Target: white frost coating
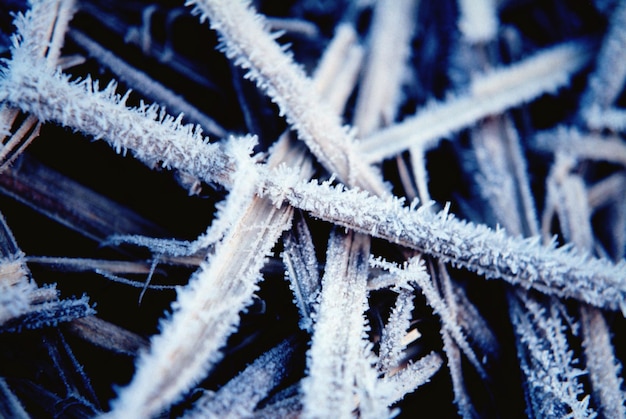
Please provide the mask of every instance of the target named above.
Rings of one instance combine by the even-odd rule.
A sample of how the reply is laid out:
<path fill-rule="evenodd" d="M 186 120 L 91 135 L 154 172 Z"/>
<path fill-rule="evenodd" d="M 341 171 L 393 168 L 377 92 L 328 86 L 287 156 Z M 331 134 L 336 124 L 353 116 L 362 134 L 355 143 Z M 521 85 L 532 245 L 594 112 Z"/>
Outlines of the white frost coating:
<path fill-rule="evenodd" d="M 621 376 L 622 366 L 615 356 L 613 347 L 611 343 L 611 334 L 607 323 L 601 311 L 595 308 L 583 305 L 580 309 L 581 315 L 581 325 L 586 363 L 593 389 L 594 398 L 601 414 L 607 418 L 626 418 L 626 409 L 624 405 L 626 398 L 622 389 L 623 380 Z"/>
<path fill-rule="evenodd" d="M 299 324 L 302 329 L 311 333 L 313 330 L 313 320 L 317 304 L 317 299 L 320 289 L 320 280 L 318 270 L 318 263 L 310 232 L 305 222 L 301 217 L 297 217 L 294 230 L 286 234 L 283 240 L 284 251 L 282 255 L 291 289 L 294 295 L 294 302 L 300 313 L 300 319 Z"/>
<path fill-rule="evenodd" d="M 404 398 L 409 393 L 415 390 L 420 386 L 429 382 L 436 372 L 438 372 L 443 364 L 443 360 L 439 354 L 432 352 L 427 355 L 391 376 L 382 378 L 382 392 L 386 398 L 386 403 L 390 405 Z"/>
<path fill-rule="evenodd" d="M 607 129 L 617 132 L 622 132 L 626 131 L 626 112 L 624 109 L 615 107 L 601 108 L 597 105 L 593 105 L 584 111 L 584 116 L 589 127 L 596 130 Z"/>
<path fill-rule="evenodd" d="M 210 20 L 211 27 L 220 33 L 225 54 L 237 65 L 248 71 L 247 77 L 255 81 L 278 105 L 281 113 L 285 115 L 288 121 L 296 130 L 300 139 L 304 141 L 312 152 L 331 174 L 335 174 L 345 183 L 368 190 L 378 195 L 386 195 L 388 192 L 378 173 L 356 153 L 353 135 L 350 130 L 342 125 L 339 117 L 330 107 L 325 106 L 317 93 L 312 81 L 275 40 L 273 36 L 266 29 L 261 16 L 251 9 L 247 2 L 238 0 L 190 0 L 185 4 L 194 6 L 193 13 L 200 15 L 201 21 Z"/>
<path fill-rule="evenodd" d="M 156 105 L 142 105 L 137 108 L 128 108 L 125 104 L 129 93 L 122 97 L 116 93 L 116 83 L 111 83 L 103 90 L 89 78 L 79 81 L 70 81 L 69 77 L 49 69 L 43 60 L 33 58 L 33 51 L 25 51 L 26 46 L 18 45 L 14 50 L 13 59 L 0 75 L 0 101 L 35 115 L 41 121 L 51 121 L 92 136 L 97 139 L 104 138 L 118 152 L 130 149 L 137 158 L 150 166 L 158 165 L 174 168 L 204 181 L 230 185 L 230 176 L 235 169 L 232 157 L 226 154 L 219 145 L 209 144 L 200 127 L 181 124 L 182 116 L 174 118 Z"/>
<path fill-rule="evenodd" d="M 121 391 L 107 417 L 148 417 L 153 416 L 176 400 L 202 378 L 222 356 L 220 349 L 226 342 L 227 337 L 234 331 L 239 320 L 239 311 L 249 303 L 256 288 L 260 270 L 268 254 L 283 230 L 289 227 L 292 213 L 288 210 L 271 208 L 268 202 L 255 198 L 252 205 L 241 220 L 216 247 L 215 252 L 194 275 L 187 286 L 180 291 L 171 317 L 161 324 L 161 333 L 152 338 L 150 351 L 142 354 L 137 362 L 137 370 L 130 384 Z M 235 263 L 239 254 L 256 256 Z"/>
<path fill-rule="evenodd" d="M 388 373 L 398 366 L 402 360 L 402 355 L 405 348 L 404 339 L 410 326 L 412 318 L 412 311 L 414 308 L 413 300 L 414 296 L 412 290 L 402 289 L 397 296 L 396 303 L 392 310 L 389 319 L 382 332 L 379 354 L 377 365 L 379 372 Z"/>
<path fill-rule="evenodd" d="M 345 235 L 333 232 L 329 241 L 325 271 L 322 281 L 318 315 L 317 313 L 311 347 L 307 356 L 308 376 L 302 381 L 303 405 L 303 418 L 351 418 L 353 410 L 360 404 L 364 405 L 361 414 L 379 416 L 386 413 L 386 405 L 377 404 L 371 400 L 372 391 L 376 385 L 376 376 L 365 355 L 367 348 L 364 312 L 367 308 L 367 294 L 366 290 L 369 246 L 369 238 L 353 233 Z"/>
<path fill-rule="evenodd" d="M 460 348 L 455 342 L 447 330 L 442 329 L 441 333 L 444 351 L 447 359 L 447 365 L 452 383 L 454 398 L 454 403 L 456 404 L 459 415 L 465 419 L 469 419 L 478 416 L 472 407 L 471 400 L 466 388 L 462 367 L 462 357 Z"/>
<path fill-rule="evenodd" d="M 499 23 L 495 0 L 458 0 L 459 12 L 460 12 L 458 26 L 466 41 L 471 44 L 484 43 L 494 40 L 497 34 Z"/>
<path fill-rule="evenodd" d="M 374 266 L 382 268 L 399 276 L 403 282 L 416 284 L 422 293 L 426 298 L 428 304 L 440 318 L 443 326 L 457 344 L 463 351 L 479 374 L 484 378 L 488 377 L 485 370 L 467 341 L 461 328 L 457 322 L 454 314 L 443 299 L 424 267 L 423 262 L 419 257 L 414 257 L 404 264 L 402 268 L 381 259 L 373 259 L 370 263 Z"/>
<path fill-rule="evenodd" d="M 395 119 L 400 97 L 402 82 L 410 52 L 410 44 L 416 20 L 415 13 L 419 0 L 382 0 L 377 2 L 375 6 L 372 27 L 369 36 L 369 48 L 355 108 L 355 114 L 353 122 L 360 136 L 367 136 L 380 127 L 390 123 Z"/>
<path fill-rule="evenodd" d="M 574 127 L 559 126 L 555 129 L 538 133 L 531 142 L 531 147 L 540 151 L 559 152 L 572 156 L 578 161 L 589 160 L 597 160 L 615 163 L 626 167 L 626 145 L 619 136 L 603 136 L 596 133 L 584 133 Z"/>
<path fill-rule="evenodd" d="M 583 388 L 578 377 L 585 373 L 573 365 L 577 364 L 567 342 L 562 314 L 565 310 L 559 301 L 552 299 L 549 304 L 544 305 L 522 292 L 518 292 L 509 298 L 512 322 L 515 328 L 519 359 L 525 379 L 529 413 L 534 417 L 562 417 L 585 418 L 595 417 L 596 413 L 589 407 L 590 396 L 581 398 Z"/>
<path fill-rule="evenodd" d="M 458 267 L 466 268 L 488 278 L 501 278 L 518 285 L 561 297 L 574 298 L 596 306 L 613 310 L 626 308 L 626 264 L 623 260 L 616 264 L 604 259 L 596 259 L 567 247 L 556 249 L 553 244 L 548 246 L 540 246 L 538 237 L 527 239 L 507 236 L 503 230 L 493 230 L 488 227 L 458 220 L 446 212 L 433 213 L 429 207 L 421 207 L 413 211 L 404 206 L 404 201 L 395 198 L 382 199 L 358 190 L 347 190 L 341 186 L 333 187 L 326 183 L 321 185 L 316 182 L 298 183 L 291 185 L 274 182 L 271 174 L 259 192 L 279 205 L 286 201 L 295 207 L 308 211 L 315 217 L 367 234 L 410 247 Z"/>
<path fill-rule="evenodd" d="M 267 396 L 273 388 L 277 386 L 285 376 L 287 363 L 293 352 L 292 344 L 288 341 L 284 341 L 262 355 L 235 377 L 228 382 L 216 392 L 206 394 L 196 401 L 192 410 L 184 415 L 184 419 L 201 418 L 210 418 L 251 417 L 258 403 Z"/>
<path fill-rule="evenodd" d="M 474 80 L 467 93 L 454 96 L 443 102 L 434 102 L 425 106 L 414 115 L 401 122 L 361 140 L 358 149 L 370 163 L 378 162 L 395 155 L 417 144 L 426 150 L 437 145 L 440 139 L 470 125 L 487 116 L 530 101 L 543 94 L 554 92 L 568 83 L 572 75 L 583 67 L 590 59 L 590 46 L 585 42 L 569 42 L 546 50 L 510 66 L 492 71 Z"/>

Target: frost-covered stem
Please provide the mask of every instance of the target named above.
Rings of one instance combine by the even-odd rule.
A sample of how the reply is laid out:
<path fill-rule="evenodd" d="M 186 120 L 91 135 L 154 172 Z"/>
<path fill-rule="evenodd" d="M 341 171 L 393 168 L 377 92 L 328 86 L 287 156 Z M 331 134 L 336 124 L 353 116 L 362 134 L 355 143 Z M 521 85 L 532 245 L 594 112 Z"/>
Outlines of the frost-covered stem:
<path fill-rule="evenodd" d="M 587 368 L 593 391 L 593 395 L 600 412 L 607 418 L 626 418 L 626 411 L 624 404 L 624 394 L 621 389 L 622 381 L 620 377 L 621 365 L 615 357 L 608 326 L 601 311 L 597 308 L 581 304 L 579 309 L 581 318 L 582 340 Z M 564 237 L 580 249 L 591 251 L 594 242 L 591 221 L 591 213 L 588 203 L 587 194 L 584 182 L 579 174 L 570 173 L 558 185 L 559 196 L 557 210 Z"/>
<path fill-rule="evenodd" d="M 18 129 L 12 134 L 8 133 L 9 140 L 4 139 L 2 142 L 2 147 L 0 150 L 0 172 L 4 171 L 19 156 L 21 152 L 25 150 L 32 141 L 39 136 L 41 124 L 34 116 L 30 115 L 22 123 Z M 0 111 L 0 113 L 10 113 L 7 108 L 3 107 Z M 15 122 L 16 118 L 11 121 Z"/>
<path fill-rule="evenodd" d="M 182 97 L 141 71 L 133 67 L 108 50 L 103 47 L 83 33 L 77 30 L 72 30 L 69 34 L 72 40 L 100 63 L 108 68 L 118 77 L 128 85 L 133 86 L 134 90 L 139 92 L 165 107 L 175 114 L 184 114 L 186 118 L 198 124 L 209 132 L 219 137 L 227 136 L 226 130 L 205 114 Z"/>
<path fill-rule="evenodd" d="M 383 0 L 377 2 L 375 6 L 371 31 L 369 35 L 369 46 L 363 75 L 356 104 L 353 125 L 357 128 L 359 136 L 365 137 L 380 127 L 391 123 L 395 118 L 401 91 L 402 80 L 410 53 L 410 44 L 416 20 L 415 14 L 419 0 Z"/>
<path fill-rule="evenodd" d="M 40 1 L 35 0 L 31 2 L 31 7 L 25 15 L 18 15 L 15 21 L 20 36 L 13 39 L 14 44 L 19 42 L 29 45 L 30 51 L 50 68 L 55 67 L 58 63 L 61 50 L 69 23 L 75 10 L 75 0 Z M 0 108 L 0 135 L 7 135 L 10 139 L 4 140 L 0 152 L 0 171 L 2 171 L 16 159 L 39 134 L 40 124 L 34 116 L 30 115 L 12 135 L 9 131 L 17 116 L 17 111 L 3 104 Z"/>
<path fill-rule="evenodd" d="M 47 48 L 46 59 L 50 66 L 53 67 L 57 65 L 59 60 L 67 31 L 72 18 L 76 9 L 75 0 L 62 0 L 58 2 L 57 10 L 55 15 L 54 28 L 51 34 L 49 44 L 44 44 Z"/>
<path fill-rule="evenodd" d="M 482 357 L 495 358 L 499 353 L 499 345 L 497 339 L 488 325 L 472 302 L 470 301 L 463 288 L 457 284 L 453 283 L 446 265 L 440 262 L 438 268 L 440 286 L 447 305 L 451 308 L 458 324 L 466 333 L 474 344 L 479 347 L 482 352 Z"/>
<path fill-rule="evenodd" d="M 200 418 L 209 418 L 250 417 L 259 402 L 267 396 L 282 380 L 285 376 L 287 368 L 286 366 L 293 352 L 293 345 L 288 341 L 283 341 L 278 345 L 264 353 L 244 370 L 214 393 L 209 391 L 194 403 L 193 409 L 184 415 L 185 419 Z"/>
<path fill-rule="evenodd" d="M 31 417 L 26 411 L 18 399 L 7 384 L 4 378 L 0 377 L 0 416 L 16 419 L 29 419 Z"/>
<path fill-rule="evenodd" d="M 428 172 L 426 168 L 426 150 L 419 145 L 410 147 L 410 159 L 416 185 L 420 201 L 423 203 L 427 203 L 432 201 L 428 187 Z"/>
<path fill-rule="evenodd" d="M 626 131 L 626 112 L 623 108 L 612 107 L 604 109 L 594 106 L 593 106 L 584 112 L 584 116 L 587 124 L 591 129 L 598 130 L 602 130 L 606 129 L 617 132 L 621 132 Z"/>
<path fill-rule="evenodd" d="M 349 130 L 341 124 L 340 118 L 332 109 L 325 105 L 313 87 L 313 82 L 274 39 L 275 37 L 266 30 L 263 20 L 244 0 L 191 0 L 186 3 L 194 6 L 194 13 L 199 14 L 202 21 L 209 19 L 212 28 L 220 33 L 225 54 L 239 66 L 248 71 L 247 77 L 253 79 L 277 104 L 284 115 L 322 165 L 331 173 L 335 174 L 345 183 L 365 189 L 379 195 L 386 195 L 387 191 L 378 173 L 355 151 L 354 140 Z"/>
<path fill-rule="evenodd" d="M 46 66 L 52 68 L 57 65 L 67 28 L 75 10 L 75 0 L 32 0 L 30 4 L 30 8 L 24 15 L 19 14 L 14 22 L 17 27 L 19 36 L 14 37 L 13 43 L 19 42 L 26 45 L 33 57 L 45 59 Z"/>
<path fill-rule="evenodd" d="M 369 162 L 377 162 L 395 155 L 414 145 L 419 145 L 426 150 L 435 146 L 441 138 L 473 124 L 483 118 L 530 101 L 543 94 L 556 92 L 560 88 L 568 83 L 572 75 L 581 69 L 590 59 L 591 48 L 587 42 L 570 42 L 547 49 L 519 62 L 503 68 L 494 70 L 474 80 L 467 93 L 457 95 L 441 103 L 432 103 L 419 110 L 415 115 L 406 119 L 402 122 L 381 130 L 368 137 L 361 139 L 358 149 Z"/>
<path fill-rule="evenodd" d="M 264 260 L 282 233 L 290 227 L 294 210 L 288 206 L 274 207 L 267 200 L 254 196 L 251 189 L 258 181 L 258 167 L 242 160 L 235 180 L 241 196 L 227 197 L 239 203 L 240 210 L 230 213 L 219 213 L 227 220 L 219 222 L 225 226 L 223 239 L 216 245 L 214 252 L 193 276 L 188 286 L 178 293 L 173 316 L 162 323 L 161 333 L 152 338 L 150 352 L 142 354 L 137 363 L 137 371 L 130 385 L 122 391 L 113 406 L 112 417 L 141 417 L 154 415 L 177 399 L 207 373 L 221 357 L 220 350 L 228 337 L 236 328 L 240 313 L 250 301 L 259 281 Z M 287 136 L 276 145 L 268 163 L 270 167 L 282 162 L 298 167 L 297 177 L 307 178 L 311 176 L 312 168 L 299 147 L 291 147 Z"/>
<path fill-rule="evenodd" d="M 383 393 L 386 400 L 385 404 L 389 406 L 403 399 L 405 395 L 409 394 L 422 385 L 427 383 L 441 368 L 443 361 L 442 357 L 436 352 L 432 352 L 417 361 L 410 364 L 393 375 L 382 377 L 380 386 L 384 388 Z"/>
<path fill-rule="evenodd" d="M 575 128 L 561 126 L 553 130 L 539 133 L 532 141 L 531 146 L 539 151 L 560 152 L 568 154 L 575 158 L 578 161 L 586 160 L 603 161 L 619 164 L 626 167 L 626 146 L 621 138 L 616 136 L 610 137 L 606 137 L 592 133 L 584 133 Z"/>
<path fill-rule="evenodd" d="M 380 344 L 379 356 L 377 364 L 378 370 L 382 373 L 387 374 L 391 373 L 401 364 L 403 352 L 405 348 L 404 339 L 410 326 L 413 314 L 412 311 L 414 308 L 413 300 L 414 296 L 412 290 L 405 289 L 401 289 L 399 293 L 386 325 L 382 332 Z"/>
<path fill-rule="evenodd" d="M 294 177 L 288 173 L 274 172 L 265 182 L 259 192 L 278 204 L 286 201 L 295 207 L 308 211 L 315 217 L 367 234 L 412 248 L 450 263 L 454 266 L 465 268 L 490 278 L 501 278 L 513 283 L 561 297 L 574 298 L 596 306 L 614 310 L 626 307 L 624 300 L 626 293 L 626 263 L 622 262 L 615 265 L 606 260 L 588 257 L 571 250 L 539 245 L 538 238 L 526 239 L 507 236 L 502 230 L 493 230 L 487 227 L 458 220 L 446 212 L 432 213 L 430 208 L 413 209 L 405 207 L 403 201 L 396 199 L 382 199 L 357 190 L 346 190 L 342 187 L 332 187 L 328 184 L 294 182 Z"/>
<path fill-rule="evenodd" d="M 290 287 L 294 295 L 294 302 L 298 308 L 300 315 L 300 320 L 299 324 L 302 329 L 312 332 L 314 314 L 316 306 L 316 300 L 319 292 L 320 284 L 320 280 L 318 270 L 318 263 L 312 238 L 309 230 L 304 219 L 300 216 L 295 216 L 294 229 L 286 234 L 283 239 L 284 250 L 282 255 L 283 261 L 286 267 L 286 272 L 290 283 Z"/>
<path fill-rule="evenodd" d="M 336 28 L 334 37 L 325 50 L 315 71 L 313 78 L 314 85 L 325 103 L 338 115 L 342 114 L 346 103 L 356 84 L 362 65 L 365 52 L 363 47 L 358 43 L 356 30 L 351 24 L 343 23 Z"/>
<path fill-rule="evenodd" d="M 448 306 L 433 282 L 432 278 L 427 274 L 422 261 L 417 256 L 406 262 L 402 269 L 394 265 L 382 260 L 374 260 L 373 264 L 387 270 L 391 273 L 395 274 L 399 277 L 400 283 L 409 283 L 416 284 L 420 291 L 426 298 L 428 304 L 441 319 L 442 327 L 448 332 L 455 342 L 463 351 L 479 374 L 484 378 L 488 377 L 485 370 L 467 341 L 461 328 L 455 318 L 456 314 L 453 307 Z"/>
<path fill-rule="evenodd" d="M 446 330 L 442 329 L 441 334 L 444 345 L 444 350 L 446 355 L 448 367 L 452 383 L 454 395 L 454 401 L 457 407 L 459 415 L 465 419 L 476 417 L 470 398 L 466 390 L 462 371 L 461 352 L 459 348 Z"/>
<path fill-rule="evenodd" d="M 568 173 L 562 178 L 556 180 L 557 198 L 557 212 L 560 223 L 562 233 L 567 241 L 574 244 L 579 249 L 588 252 L 592 250 L 594 241 L 591 223 L 591 213 L 588 204 L 587 194 L 584 181 L 580 175 L 573 173 Z"/>
<path fill-rule="evenodd" d="M 576 362 L 568 345 L 562 315 L 566 311 L 559 300 L 553 299 L 546 305 L 528 297 L 526 292 L 519 292 L 515 294 L 511 293 L 509 299 L 511 318 L 517 331 L 516 338 L 522 372 L 526 377 L 527 414 L 531 417 L 573 417 L 578 418 L 595 417 L 595 412 L 589 408 L 589 396 L 582 396 L 583 389 L 578 377 L 585 372 L 574 366 Z"/>
<path fill-rule="evenodd" d="M 230 185 L 235 166 L 232 156 L 227 155 L 218 144 L 208 144 L 208 139 L 202 136 L 200 127 L 180 124 L 182 117 L 175 119 L 155 105 L 129 109 L 125 104 L 127 96 L 121 97 L 115 93 L 116 84 L 110 84 L 105 90 L 99 90 L 98 85 L 89 79 L 72 83 L 67 76 L 55 73 L 44 65 L 43 61 L 34 59 L 28 54 L 21 54 L 20 60 L 13 59 L 4 71 L 0 80 L 0 101 L 35 115 L 39 120 L 55 122 L 99 139 L 104 138 L 119 152 L 130 148 L 139 160 L 151 166 L 158 165 L 175 168 L 189 175 L 204 181 Z M 21 51 L 26 46 L 20 46 L 16 51 Z"/>
<path fill-rule="evenodd" d="M 600 412 L 607 418 L 626 418 L 626 410 L 624 404 L 625 396 L 622 389 L 623 381 L 621 377 L 622 366 L 615 356 L 611 340 L 609 327 L 601 311 L 594 307 L 581 305 L 580 309 L 582 334 L 586 363 L 593 389 L 593 393 Z"/>
<path fill-rule="evenodd" d="M 220 350 L 229 335 L 234 331 L 239 320 L 239 312 L 249 303 L 256 286 L 264 260 L 284 229 L 288 228 L 291 218 L 291 211 L 273 207 L 264 200 L 254 197 L 254 204 L 250 206 L 240 223 L 216 247 L 215 251 L 193 276 L 188 285 L 179 292 L 172 316 L 161 323 L 161 333 L 152 338 L 149 352 L 143 353 L 138 359 L 136 372 L 130 384 L 121 391 L 107 417 L 151 417 L 167 407 L 200 380 L 222 356 Z M 238 261 L 245 256 L 245 263 Z"/>
<path fill-rule="evenodd" d="M 351 418 L 354 408 L 367 400 L 354 398 L 363 395 L 355 385 L 359 376 L 372 374 L 362 369 L 372 369 L 371 365 L 361 362 L 367 349 L 365 342 L 366 334 L 364 313 L 367 308 L 367 280 L 369 245 L 369 237 L 350 232 L 346 236 L 333 231 L 329 240 L 325 272 L 323 277 L 318 312 L 315 321 L 311 347 L 307 356 L 307 367 L 309 374 L 302 382 L 303 402 L 303 418 Z M 362 414 L 375 415 L 376 412 L 363 410 Z"/>

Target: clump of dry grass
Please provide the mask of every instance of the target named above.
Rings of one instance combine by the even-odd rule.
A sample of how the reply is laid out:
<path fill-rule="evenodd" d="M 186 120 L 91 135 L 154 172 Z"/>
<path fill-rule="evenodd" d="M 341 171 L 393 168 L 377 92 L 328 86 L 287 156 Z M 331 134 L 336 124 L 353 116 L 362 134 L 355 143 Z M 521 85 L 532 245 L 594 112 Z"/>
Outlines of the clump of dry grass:
<path fill-rule="evenodd" d="M 0 206 L 3 216 L 0 234 L 0 415 L 11 417 L 368 417 L 378 417 L 437 409 L 440 416 L 485 417 L 625 417 L 621 370 L 626 288 L 626 221 L 622 93 L 626 69 L 624 55 L 625 1 L 585 3 L 493 1 L 421 2 L 417 0 L 248 2 L 217 0 L 178 2 L 37 1 L 2 4 L 17 15 L 2 22 L 3 58 L 0 76 L 0 129 L 4 138 L 0 158 Z"/>

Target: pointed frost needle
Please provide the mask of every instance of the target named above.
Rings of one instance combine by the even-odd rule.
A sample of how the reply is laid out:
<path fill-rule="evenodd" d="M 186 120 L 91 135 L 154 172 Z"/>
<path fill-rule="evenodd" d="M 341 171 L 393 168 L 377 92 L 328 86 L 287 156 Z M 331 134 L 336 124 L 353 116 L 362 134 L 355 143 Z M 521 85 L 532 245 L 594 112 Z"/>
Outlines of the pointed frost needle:
<path fill-rule="evenodd" d="M 540 52 L 533 56 L 504 68 L 493 70 L 472 82 L 468 92 L 454 96 L 441 103 L 432 103 L 418 111 L 414 116 L 407 118 L 403 121 L 361 140 L 357 148 L 370 163 L 379 162 L 400 153 L 414 145 L 420 145 L 425 149 L 434 147 L 441 138 L 473 124 L 487 116 L 530 101 L 543 94 L 554 92 L 568 83 L 572 75 L 590 61 L 591 48 L 588 42 L 578 41 L 559 45 Z"/>

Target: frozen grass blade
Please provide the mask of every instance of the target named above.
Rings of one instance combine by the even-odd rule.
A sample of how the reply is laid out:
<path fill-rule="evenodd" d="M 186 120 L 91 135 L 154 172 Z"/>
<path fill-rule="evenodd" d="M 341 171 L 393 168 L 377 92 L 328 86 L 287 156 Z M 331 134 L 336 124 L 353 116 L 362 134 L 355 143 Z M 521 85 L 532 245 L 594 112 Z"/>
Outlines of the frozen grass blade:
<path fill-rule="evenodd" d="M 268 395 L 272 389 L 280 383 L 287 373 L 289 359 L 293 353 L 293 344 L 288 341 L 283 342 L 266 352 L 235 377 L 214 393 L 208 392 L 198 399 L 194 404 L 194 408 L 183 416 L 187 419 L 200 418 L 250 417 L 258 403 Z"/>
<path fill-rule="evenodd" d="M 239 66 L 248 71 L 247 77 L 255 81 L 278 105 L 281 111 L 311 151 L 331 174 L 335 174 L 344 182 L 370 191 L 379 195 L 388 194 L 377 172 L 363 161 L 354 149 L 354 140 L 348 128 L 343 126 L 335 111 L 324 105 L 316 91 L 311 80 L 274 39 L 276 37 L 267 31 L 261 17 L 245 1 L 215 0 L 198 0 L 187 2 L 200 17 L 202 21 L 209 19 L 212 28 L 220 33 L 225 54 Z"/>
<path fill-rule="evenodd" d="M 400 153 L 412 146 L 419 146 L 425 149 L 433 148 L 444 137 L 471 125 L 486 117 L 533 100 L 543 94 L 555 92 L 561 87 L 567 84 L 572 76 L 589 62 L 591 46 L 586 42 L 579 41 L 559 45 L 543 51 L 510 66 L 494 70 L 474 80 L 471 84 L 467 93 L 459 94 L 443 102 L 428 104 L 414 115 L 399 123 L 361 140 L 358 148 L 370 163 L 379 162 Z"/>
<path fill-rule="evenodd" d="M 545 293 L 561 297 L 574 298 L 596 306 L 614 310 L 619 309 L 626 310 L 625 302 L 626 286 L 623 280 L 626 270 L 626 263 L 613 264 L 606 260 L 593 258 L 567 248 L 556 249 L 552 246 L 540 246 L 536 239 L 525 239 L 508 236 L 501 230 L 492 230 L 483 225 L 478 225 L 458 220 L 445 211 L 434 213 L 427 206 L 418 209 L 406 208 L 402 200 L 377 198 L 361 191 L 332 186 L 328 183 L 320 184 L 316 182 L 301 183 L 292 175 L 280 171 L 267 179 L 261 193 L 279 205 L 286 201 L 296 207 L 310 212 L 315 217 L 367 234 L 409 247 L 438 258 L 447 263 L 473 271 L 488 278 L 501 278 L 525 288 L 533 288 Z"/>

